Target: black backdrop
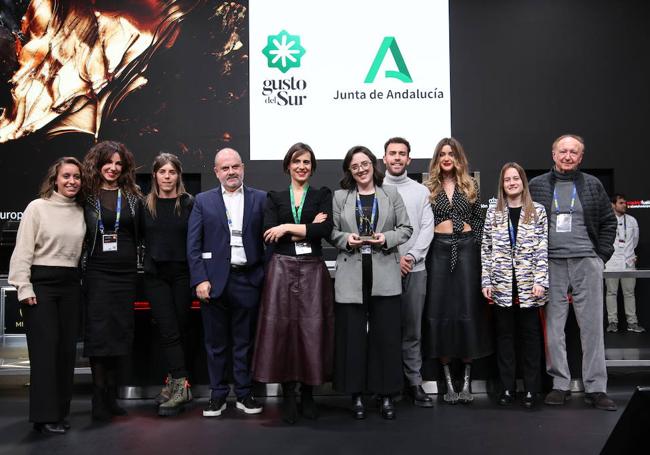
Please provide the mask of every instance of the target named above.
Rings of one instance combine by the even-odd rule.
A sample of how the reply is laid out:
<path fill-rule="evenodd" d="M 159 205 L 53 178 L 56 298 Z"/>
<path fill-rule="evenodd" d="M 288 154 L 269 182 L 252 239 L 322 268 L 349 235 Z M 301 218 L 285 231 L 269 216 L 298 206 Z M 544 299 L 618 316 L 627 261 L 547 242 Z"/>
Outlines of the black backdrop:
<path fill-rule="evenodd" d="M 569 131 L 585 136 L 587 148 L 583 166 L 612 177 L 610 191 L 625 192 L 630 199 L 650 199 L 650 187 L 647 182 L 649 136 L 646 124 L 650 116 L 649 82 L 650 78 L 650 4 L 644 1 L 552 0 L 542 2 L 535 0 L 450 0 L 450 24 L 452 132 L 466 146 L 472 169 L 480 171 L 484 200 L 493 195 L 498 171 L 504 162 L 514 160 L 531 170 L 549 169 L 551 163 L 550 146 L 555 137 Z M 179 154 L 187 172 L 201 174 L 201 186 L 204 190 L 216 184 L 211 169 L 215 150 L 230 144 L 248 158 L 248 45 L 246 20 L 239 25 L 243 47 L 223 60 L 214 56 L 229 34 L 213 11 L 221 2 L 211 0 L 187 18 L 175 46 L 155 56 L 147 71 L 148 85 L 128 97 L 102 129 L 99 137 L 123 140 L 133 151 L 145 174 L 154 155 L 163 150 Z M 0 144 L 0 212 L 21 210 L 34 196 L 45 169 L 53 159 L 66 153 L 82 157 L 93 141 L 89 136 L 67 135 L 48 140 L 38 133 L 17 141 Z M 246 163 L 246 183 L 263 189 L 276 189 L 285 185 L 279 162 L 256 161 Z M 641 265 L 650 266 L 650 236 L 643 235 L 650 227 L 650 210 L 635 210 L 630 213 L 640 220 L 642 237 L 639 253 Z M 340 171 L 339 161 L 322 161 L 314 184 L 337 187 Z M 411 169 L 414 174 L 426 171 L 428 160 L 415 160 Z M 299 130 L 286 144 L 301 140 Z M 399 135 L 401 131 L 382 131 L 383 136 Z M 331 126 L 331 119 L 313 119 Z"/>

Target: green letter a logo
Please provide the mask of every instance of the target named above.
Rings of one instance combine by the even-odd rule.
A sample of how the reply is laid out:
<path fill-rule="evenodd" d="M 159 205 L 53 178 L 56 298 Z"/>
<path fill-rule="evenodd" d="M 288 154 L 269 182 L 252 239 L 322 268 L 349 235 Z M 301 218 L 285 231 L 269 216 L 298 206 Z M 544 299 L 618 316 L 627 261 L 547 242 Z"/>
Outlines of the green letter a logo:
<path fill-rule="evenodd" d="M 374 82 L 377 73 L 389 49 L 397 65 L 398 71 L 387 70 L 384 75 L 388 78 L 395 78 L 407 83 L 411 83 L 412 79 L 396 41 L 395 37 L 384 37 L 383 41 L 377 53 L 369 71 L 365 79 L 364 83 L 370 83 Z"/>

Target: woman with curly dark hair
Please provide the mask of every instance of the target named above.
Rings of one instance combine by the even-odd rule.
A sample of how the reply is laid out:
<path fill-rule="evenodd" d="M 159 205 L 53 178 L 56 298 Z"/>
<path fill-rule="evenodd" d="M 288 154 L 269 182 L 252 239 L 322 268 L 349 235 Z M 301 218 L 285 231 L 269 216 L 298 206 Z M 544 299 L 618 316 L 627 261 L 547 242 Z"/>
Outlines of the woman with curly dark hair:
<path fill-rule="evenodd" d="M 126 411 L 116 403 L 117 387 L 116 374 L 118 359 L 131 353 L 134 329 L 133 308 L 136 293 L 137 251 L 140 213 L 142 209 L 141 194 L 135 182 L 135 167 L 133 154 L 122 143 L 111 141 L 103 141 L 93 146 L 84 158 L 85 188 L 86 197 L 84 212 L 87 229 L 85 241 L 84 288 L 86 295 L 84 354 L 90 358 L 94 388 L 92 402 L 92 417 L 97 420 L 108 420 L 114 415 L 125 415 Z"/>

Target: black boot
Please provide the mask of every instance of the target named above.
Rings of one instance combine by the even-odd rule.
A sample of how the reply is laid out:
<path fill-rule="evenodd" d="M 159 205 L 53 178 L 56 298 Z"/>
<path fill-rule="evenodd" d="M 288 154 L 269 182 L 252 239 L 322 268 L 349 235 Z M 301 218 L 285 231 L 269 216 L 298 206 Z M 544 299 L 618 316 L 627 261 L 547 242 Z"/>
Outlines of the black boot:
<path fill-rule="evenodd" d="M 286 382 L 282 384 L 283 397 L 282 410 L 282 417 L 283 421 L 289 424 L 294 424 L 298 421 L 298 416 L 297 403 L 295 391 L 296 387 L 296 382 Z"/>
<path fill-rule="evenodd" d="M 127 411 L 123 408 L 118 405 L 117 400 L 117 386 L 109 386 L 106 390 L 106 405 L 110 413 L 114 416 L 122 416 L 127 415 Z"/>
<path fill-rule="evenodd" d="M 93 420 L 103 421 L 107 421 L 111 419 L 112 415 L 107 406 L 106 401 L 106 392 L 105 388 L 95 386 L 93 390 L 92 405 L 92 416 Z"/>
<path fill-rule="evenodd" d="M 420 407 L 433 407 L 433 401 L 431 397 L 427 395 L 421 385 L 414 385 L 409 387 L 409 391 L 411 396 L 413 400 L 414 405 Z"/>
<path fill-rule="evenodd" d="M 319 416 L 318 409 L 314 400 L 313 395 L 313 386 L 305 384 L 301 384 L 301 398 L 300 409 L 303 416 L 311 420 L 316 420 Z"/>
<path fill-rule="evenodd" d="M 352 395 L 352 405 L 351 409 L 353 414 L 353 417 L 358 420 L 365 419 L 366 415 L 361 393 Z"/>
<path fill-rule="evenodd" d="M 501 393 L 498 399 L 498 405 L 501 406 L 508 406 L 512 405 L 515 399 L 515 394 L 509 390 L 508 389 L 504 389 Z"/>
<path fill-rule="evenodd" d="M 391 396 L 386 395 L 381 397 L 381 404 L 380 411 L 381 415 L 384 419 L 391 420 L 395 419 L 396 417 L 394 405 Z"/>

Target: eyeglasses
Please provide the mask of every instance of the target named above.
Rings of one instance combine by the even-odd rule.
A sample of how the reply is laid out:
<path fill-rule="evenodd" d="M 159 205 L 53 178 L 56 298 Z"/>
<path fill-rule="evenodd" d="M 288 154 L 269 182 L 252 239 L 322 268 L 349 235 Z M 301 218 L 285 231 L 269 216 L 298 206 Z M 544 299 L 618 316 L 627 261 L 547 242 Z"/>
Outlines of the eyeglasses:
<path fill-rule="evenodd" d="M 363 161 L 363 162 L 356 164 L 353 165 L 349 168 L 351 172 L 356 173 L 360 171 L 366 170 L 370 168 L 371 166 L 371 162 L 369 161 Z"/>

